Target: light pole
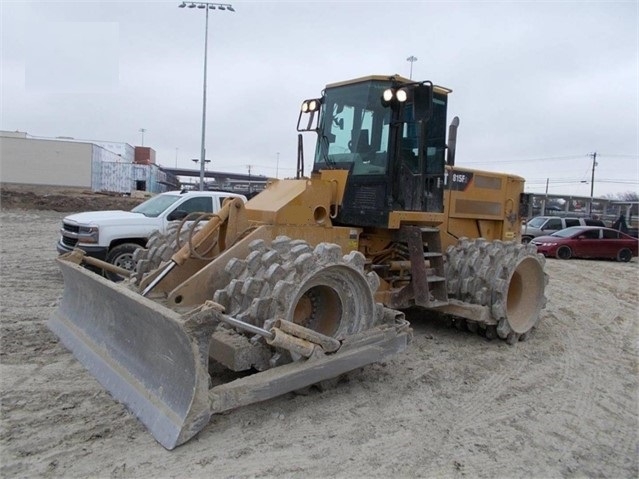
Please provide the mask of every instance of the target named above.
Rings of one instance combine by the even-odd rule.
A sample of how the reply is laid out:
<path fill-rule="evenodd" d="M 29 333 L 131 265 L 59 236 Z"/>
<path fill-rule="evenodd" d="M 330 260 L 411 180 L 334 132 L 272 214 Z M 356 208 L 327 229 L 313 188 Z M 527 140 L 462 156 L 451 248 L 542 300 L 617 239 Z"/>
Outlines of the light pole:
<path fill-rule="evenodd" d="M 140 128 L 139 131 L 141 134 L 141 146 L 144 146 L 144 134 L 147 130 L 144 128 Z"/>
<path fill-rule="evenodd" d="M 409 79 L 412 79 L 412 77 L 413 63 L 418 60 L 418 58 L 412 55 L 406 59 L 409 63 L 410 61 L 410 72 Z"/>
<path fill-rule="evenodd" d="M 592 216 L 592 206 L 594 198 L 594 188 L 595 172 L 595 168 L 597 165 L 596 159 L 597 157 L 597 153 L 595 152 L 589 156 L 591 156 L 593 160 L 592 171 L 591 183 L 590 198 L 589 211 L 589 215 Z"/>
<path fill-rule="evenodd" d="M 200 171 L 200 185 L 199 190 L 202 191 L 203 191 L 204 187 L 203 174 L 202 168 Z M 198 163 L 203 164 L 210 163 L 211 160 L 209 160 L 205 159 L 203 163 L 201 160 L 202 159 L 195 158 L 190 161 L 192 161 L 197 164 Z"/>
<path fill-rule="evenodd" d="M 178 7 L 183 8 L 187 7 L 191 9 L 195 8 L 204 9 L 206 13 L 205 18 L 205 31 L 204 54 L 203 89 L 202 127 L 201 136 L 200 169 L 200 191 L 203 191 L 204 182 L 205 160 L 205 146 L 206 124 L 206 109 L 207 87 L 207 62 L 208 40 L 208 26 L 209 10 L 218 10 L 234 12 L 234 8 L 230 4 L 226 4 L 203 2 L 191 2 L 187 3 L 183 1 Z"/>

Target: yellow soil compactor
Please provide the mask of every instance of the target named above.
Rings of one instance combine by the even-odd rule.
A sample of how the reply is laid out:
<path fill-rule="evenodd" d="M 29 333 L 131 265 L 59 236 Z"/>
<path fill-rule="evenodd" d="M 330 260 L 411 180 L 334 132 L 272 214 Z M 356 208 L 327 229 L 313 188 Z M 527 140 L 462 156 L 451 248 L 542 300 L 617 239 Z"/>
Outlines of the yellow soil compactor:
<path fill-rule="evenodd" d="M 304 177 L 302 134 L 298 135 L 297 178 L 270 181 L 265 190 L 247 202 L 229 198 L 217 215 L 188 217 L 169 235 L 154 234 L 145 248 L 136 252 L 137 267 L 122 283 L 111 282 L 81 265 L 89 260 L 79 250 L 57 258 L 64 277 L 64 295 L 48 326 L 116 399 L 124 403 L 164 447 L 171 449 L 195 436 L 209 421 L 210 415 L 314 385 L 328 387 L 345 373 L 402 352 L 410 343 L 411 329 L 402 312 L 410 307 L 451 316 L 458 326 L 513 343 L 526 338 L 538 322 L 545 300 L 544 262 L 533 246 L 519 244 L 520 212 L 526 208 L 522 177 L 459 168 L 454 165 L 457 118 L 453 118 L 446 141 L 448 88 L 395 76 L 371 76 L 328 85 L 320 98 L 303 101 L 297 124 L 297 132 L 317 132 L 316 152 L 310 177 Z M 113 271 L 112 264 L 97 264 Z"/>

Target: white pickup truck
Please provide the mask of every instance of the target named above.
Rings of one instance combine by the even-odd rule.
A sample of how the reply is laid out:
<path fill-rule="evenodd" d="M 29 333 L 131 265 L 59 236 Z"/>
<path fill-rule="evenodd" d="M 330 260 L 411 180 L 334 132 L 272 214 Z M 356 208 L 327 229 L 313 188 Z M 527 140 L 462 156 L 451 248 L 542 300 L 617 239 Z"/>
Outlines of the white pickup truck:
<path fill-rule="evenodd" d="M 108 262 L 131 271 L 135 268 L 133 253 L 137 248 L 145 246 L 151 234 L 158 230 L 165 234 L 171 221 L 181 220 L 190 213 L 200 212 L 207 213 L 217 213 L 226 197 L 239 197 L 246 201 L 244 195 L 215 191 L 170 191 L 153 197 L 137 206 L 130 211 L 115 210 L 86 212 L 69 215 L 63 219 L 60 238 L 57 244 L 57 251 L 61 254 L 80 248 L 88 255 Z M 119 279 L 111 274 L 106 275 L 112 279 Z"/>

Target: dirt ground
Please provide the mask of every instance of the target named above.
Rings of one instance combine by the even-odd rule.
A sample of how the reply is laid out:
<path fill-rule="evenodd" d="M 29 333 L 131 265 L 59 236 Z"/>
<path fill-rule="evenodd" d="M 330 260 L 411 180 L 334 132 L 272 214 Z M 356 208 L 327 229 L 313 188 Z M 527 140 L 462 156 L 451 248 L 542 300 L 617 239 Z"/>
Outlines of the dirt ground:
<path fill-rule="evenodd" d="M 133 197 L 114 193 L 92 193 L 89 189 L 69 187 L 61 187 L 37 185 L 23 185 L 3 183 L 0 187 L 0 206 L 4 209 L 50 210 L 60 212 L 96 211 L 101 210 L 115 210 L 120 209 L 128 211 L 146 199 L 146 198 Z"/>
<path fill-rule="evenodd" d="M 581 477 L 635 478 L 639 475 L 638 358 L 639 263 L 635 257 L 631 263 L 573 260 L 548 260 L 546 269 L 550 277 L 543 320 L 529 341 L 510 346 L 455 329 L 426 317 L 413 319 L 414 340 L 406 352 L 385 363 L 368 366 L 335 389 L 303 396 L 291 394 L 216 416 L 196 438 L 171 452 L 165 450 L 121 404 L 115 402 L 45 326 L 58 303 L 64 284 L 54 260 L 57 234 L 64 213 L 43 209 L 20 209 L 6 205 L 4 191 L 0 216 L 0 364 L 1 406 L 0 449 L 0 475 L 4 478 L 31 477 L 101 477 L 110 478 L 211 477 L 341 477 L 534 478 Z"/>

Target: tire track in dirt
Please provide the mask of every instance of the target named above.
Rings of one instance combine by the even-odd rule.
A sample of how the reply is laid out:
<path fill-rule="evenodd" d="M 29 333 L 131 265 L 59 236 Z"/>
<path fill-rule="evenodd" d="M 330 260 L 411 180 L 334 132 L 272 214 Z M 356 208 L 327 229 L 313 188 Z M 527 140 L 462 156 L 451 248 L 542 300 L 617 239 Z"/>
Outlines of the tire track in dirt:
<path fill-rule="evenodd" d="M 637 361 L 636 260 L 629 264 L 549 260 L 549 304 L 541 324 L 528 342 L 509 347 L 430 322 L 415 323 L 415 340 L 404 354 L 384 363 L 369 366 L 336 389 L 307 396 L 287 395 L 218 416 L 192 441 L 168 454 L 122 406 L 114 401 L 46 329 L 45 323 L 63 289 L 53 257 L 60 215 L 29 214 L 31 224 L 16 213 L 8 224 L 2 211 L 0 219 L 2 281 L 0 287 L 9 301 L 0 320 L 2 337 L 14 337 L 9 354 L 2 357 L 2 382 L 0 442 L 2 477 L 214 477 L 481 477 L 637 477 L 637 438 L 629 433 L 636 427 Z"/>
<path fill-rule="evenodd" d="M 569 267 L 573 281 L 561 287 L 557 295 L 561 300 L 555 314 L 565 342 L 563 377 L 557 387 L 571 392 L 572 401 L 557 412 L 566 419 L 562 422 L 554 420 L 551 433 L 563 447 L 558 460 L 567 465 L 566 473 L 578 466 L 582 452 L 592 450 L 594 446 L 592 435 L 581 432 L 585 423 L 591 424 L 591 429 L 598 429 L 597 424 L 605 423 L 610 415 L 604 403 L 612 400 L 629 410 L 636 406 L 632 394 L 624 394 L 616 398 L 610 396 L 620 393 L 600 386 L 605 383 L 606 375 L 618 373 L 611 365 L 625 364 L 629 372 L 636 369 L 636 359 L 619 356 L 619 351 L 624 349 L 628 334 L 633 328 L 633 314 L 623 301 L 607 301 L 611 288 L 596 276 L 591 275 L 591 269 L 580 268 L 574 262 Z M 635 426 L 621 423 L 614 437 L 614 449 L 624 451 L 623 456 L 632 457 L 636 441 Z M 602 273 L 617 278 L 625 265 L 612 263 L 604 265 Z M 590 286 L 585 289 L 576 289 L 573 285 L 582 282 Z M 592 469 L 591 474 L 602 474 L 598 466 Z M 632 304 L 636 302 L 636 296 L 628 298 Z M 600 444 L 600 449 L 610 445 Z"/>

